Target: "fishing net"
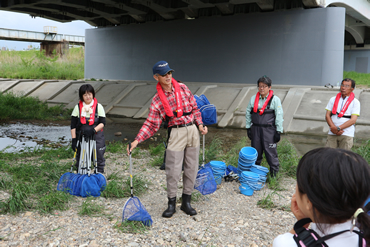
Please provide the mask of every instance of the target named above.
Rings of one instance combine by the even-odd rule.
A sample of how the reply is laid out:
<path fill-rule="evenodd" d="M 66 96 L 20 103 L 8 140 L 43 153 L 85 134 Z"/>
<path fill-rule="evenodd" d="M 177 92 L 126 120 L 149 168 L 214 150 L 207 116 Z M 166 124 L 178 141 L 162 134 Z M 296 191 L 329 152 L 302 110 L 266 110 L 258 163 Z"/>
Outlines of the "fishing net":
<path fill-rule="evenodd" d="M 135 195 L 134 197 L 130 197 L 127 201 L 124 206 L 123 211 L 122 221 L 128 220 L 129 221 L 140 221 L 146 226 L 151 226 L 153 222 L 152 218 L 151 217 L 143 205 L 140 201 Z"/>
<path fill-rule="evenodd" d="M 68 173 L 63 174 L 59 180 L 58 182 L 57 189 L 59 191 L 65 191 L 69 193 L 69 189 L 70 189 L 68 184 L 72 178 L 75 174 L 70 172 L 66 172 Z"/>
<path fill-rule="evenodd" d="M 211 194 L 216 191 L 217 187 L 217 183 L 216 182 L 211 168 L 208 162 L 206 165 L 205 165 L 198 171 L 197 176 L 195 182 L 194 188 L 200 192 L 203 195 Z"/>
<path fill-rule="evenodd" d="M 84 179 L 80 180 L 81 184 L 80 186 L 76 186 L 80 188 L 80 196 L 83 197 L 91 196 L 95 197 L 99 197 L 104 190 L 106 186 L 106 182 L 105 177 L 101 174 L 92 174 L 92 175 L 84 177 Z"/>

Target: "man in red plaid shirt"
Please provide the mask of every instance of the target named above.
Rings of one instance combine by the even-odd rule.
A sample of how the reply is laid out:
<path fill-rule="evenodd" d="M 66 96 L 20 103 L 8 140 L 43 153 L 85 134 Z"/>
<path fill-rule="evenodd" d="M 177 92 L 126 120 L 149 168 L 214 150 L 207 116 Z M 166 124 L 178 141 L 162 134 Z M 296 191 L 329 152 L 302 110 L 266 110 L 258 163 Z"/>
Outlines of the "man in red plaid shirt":
<path fill-rule="evenodd" d="M 135 139 L 131 144 L 131 149 L 127 148 L 128 154 L 140 143 L 154 135 L 159 129 L 162 121 L 165 121 L 165 125 L 168 124 L 169 131 L 168 144 L 166 152 L 166 164 L 165 168 L 166 172 L 168 203 L 168 207 L 162 214 L 163 217 L 171 217 L 176 211 L 176 199 L 178 184 L 181 174 L 183 163 L 184 165 L 182 204 L 180 209 L 190 216 L 198 214 L 190 205 L 191 197 L 199 165 L 199 153 L 200 141 L 198 129 L 204 136 L 208 132 L 207 127 L 203 125 L 202 118 L 193 95 L 186 85 L 178 82 L 172 78 L 172 70 L 166 61 L 158 61 L 153 68 L 153 78 L 158 81 L 157 88 L 157 92 L 152 100 L 148 116 Z"/>

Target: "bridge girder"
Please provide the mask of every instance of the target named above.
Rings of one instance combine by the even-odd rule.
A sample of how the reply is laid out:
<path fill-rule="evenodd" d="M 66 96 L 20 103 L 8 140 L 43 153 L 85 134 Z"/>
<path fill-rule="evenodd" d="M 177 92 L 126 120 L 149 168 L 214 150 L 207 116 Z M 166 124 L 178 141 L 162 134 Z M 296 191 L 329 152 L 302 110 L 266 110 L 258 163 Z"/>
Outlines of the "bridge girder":
<path fill-rule="evenodd" d="M 300 8 L 342 7 L 346 8 L 347 19 L 346 24 L 346 29 L 353 37 L 357 44 L 362 44 L 370 39 L 370 18 L 369 3 L 361 0 L 21 0 L 0 0 L 0 10 L 4 10 L 29 14 L 33 17 L 41 17 L 61 22 L 70 22 L 76 20 L 82 20 L 95 27 L 115 26 L 129 24 L 134 24 L 159 21 L 169 21 L 181 19 L 187 19 L 202 18 L 212 16 L 223 16 L 228 15 L 275 11 Z"/>
<path fill-rule="evenodd" d="M 69 22 L 75 20 L 83 20 L 95 27 L 113 26 L 136 23 L 142 23 L 156 21 L 169 21 L 173 20 L 213 16 L 231 15 L 235 14 L 288 9 L 299 7 L 306 8 L 312 8 L 319 7 L 312 4 L 306 6 L 302 3 L 309 0 L 25 0 L 21 1 L 7 0 L 0 0 L 0 10 L 12 11 L 29 14 L 34 17 L 41 17 L 61 22 Z"/>

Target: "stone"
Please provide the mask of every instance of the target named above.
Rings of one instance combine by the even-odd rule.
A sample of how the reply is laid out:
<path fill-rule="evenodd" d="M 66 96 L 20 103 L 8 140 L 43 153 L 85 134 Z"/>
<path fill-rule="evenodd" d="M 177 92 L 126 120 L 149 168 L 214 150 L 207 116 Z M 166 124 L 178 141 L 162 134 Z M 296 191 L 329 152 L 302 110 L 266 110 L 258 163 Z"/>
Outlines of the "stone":
<path fill-rule="evenodd" d="M 115 132 L 114 135 L 117 136 L 121 136 L 122 134 L 122 132 Z"/>

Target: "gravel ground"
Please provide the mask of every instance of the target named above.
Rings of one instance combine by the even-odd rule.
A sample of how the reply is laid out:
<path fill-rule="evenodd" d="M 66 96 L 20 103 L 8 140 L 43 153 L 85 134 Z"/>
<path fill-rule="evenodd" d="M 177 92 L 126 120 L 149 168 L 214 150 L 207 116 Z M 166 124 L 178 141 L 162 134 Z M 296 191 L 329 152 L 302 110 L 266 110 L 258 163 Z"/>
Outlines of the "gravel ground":
<path fill-rule="evenodd" d="M 146 193 L 138 197 L 150 214 L 154 222 L 153 226 L 144 234 L 135 234 L 123 233 L 115 229 L 114 225 L 121 220 L 123 206 L 128 198 L 114 199 L 96 198 L 95 202 L 105 207 L 105 215 L 97 217 L 78 216 L 79 207 L 86 198 L 79 198 L 71 203 L 69 210 L 52 212 L 52 214 L 42 215 L 34 211 L 21 213 L 17 215 L 0 215 L 0 247 L 5 246 L 243 246 L 254 247 L 271 246 L 274 238 L 278 235 L 290 230 L 295 222 L 293 214 L 283 209 L 290 206 L 290 200 L 295 188 L 295 180 L 288 178 L 283 179 L 282 183 L 285 190 L 274 193 L 266 187 L 256 192 L 250 197 L 240 194 L 238 182 L 222 182 L 215 193 L 205 196 L 199 196 L 198 200 L 192 202 L 192 206 L 197 210 L 198 215 L 190 217 L 180 210 L 180 203 L 176 208 L 176 212 L 172 218 L 168 219 L 161 217 L 162 212 L 166 209 L 167 201 L 165 186 L 165 172 L 149 165 L 151 160 L 148 151 L 140 151 L 140 157 L 133 159 L 134 168 L 133 173 L 141 175 L 151 182 Z M 121 176 L 128 177 L 128 171 L 129 157 L 117 154 L 106 154 L 107 159 L 106 176 L 117 171 Z M 257 207 L 257 201 L 264 198 L 270 194 L 276 207 L 271 209 L 264 209 Z M 0 201 L 10 196 L 5 192 L 0 190 Z M 178 197 L 182 194 L 181 181 L 179 184 Z"/>

